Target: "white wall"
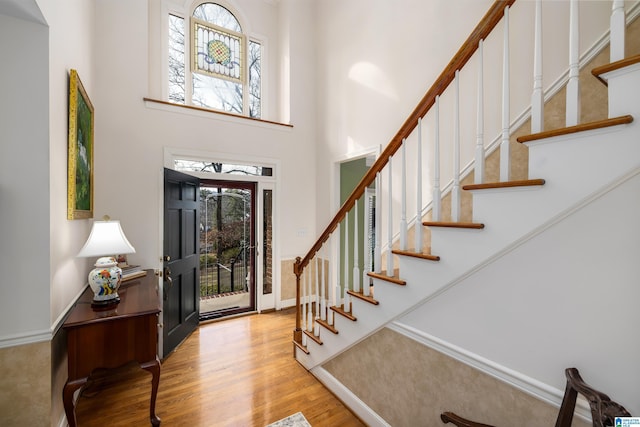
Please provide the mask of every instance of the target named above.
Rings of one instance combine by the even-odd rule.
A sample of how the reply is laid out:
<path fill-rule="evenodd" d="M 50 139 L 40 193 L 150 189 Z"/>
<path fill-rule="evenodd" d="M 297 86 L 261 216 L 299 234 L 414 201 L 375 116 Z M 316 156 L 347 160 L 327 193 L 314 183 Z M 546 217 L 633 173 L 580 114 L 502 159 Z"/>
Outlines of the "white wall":
<path fill-rule="evenodd" d="M 301 10 L 301 21 L 291 28 L 299 42 L 291 47 L 292 53 L 291 70 L 300 76 L 292 83 L 292 128 L 258 123 L 203 113 L 194 113 L 179 109 L 155 109 L 144 104 L 143 97 L 149 96 L 149 81 L 158 70 L 148 63 L 150 40 L 158 34 L 146 35 L 150 18 L 147 0 L 97 0 L 96 5 L 96 50 L 101 53 L 94 58 L 96 85 L 93 98 L 96 109 L 96 217 L 106 214 L 121 221 L 124 231 L 138 252 L 130 256 L 130 260 L 151 268 L 158 268 L 162 242 L 161 229 L 163 150 L 167 147 L 227 154 L 240 159 L 244 156 L 272 158 L 280 161 L 280 170 L 276 171 L 279 180 L 280 230 L 276 231 L 280 241 L 283 257 L 293 257 L 301 254 L 311 243 L 309 236 L 297 237 L 296 229 L 313 228 L 315 198 L 307 189 L 315 183 L 313 161 L 315 113 L 311 95 L 312 77 L 303 74 L 309 56 L 308 35 L 300 32 L 308 22 L 304 12 L 308 6 L 308 2 L 294 2 L 293 7 Z M 279 15 L 276 3 L 265 2 L 261 6 L 271 11 L 262 15 L 268 22 L 255 24 L 255 28 L 272 34 L 265 34 L 271 44 L 278 41 L 278 26 L 290 24 L 275 21 Z M 255 18 L 248 2 L 234 2 L 234 8 L 243 16 Z M 279 69 L 279 57 L 269 57 L 269 73 Z M 279 47 L 269 45 L 269 51 L 279 51 Z M 266 93 L 277 94 L 274 88 L 269 87 Z M 269 109 L 279 111 L 275 105 Z"/>
<path fill-rule="evenodd" d="M 317 3 L 318 116 L 320 125 L 318 132 L 318 183 L 332 182 L 332 163 L 388 143 L 493 2 L 489 0 L 424 1 L 408 0 L 385 2 L 325 0 Z M 515 120 L 530 104 L 532 83 L 534 1 L 517 1 L 510 13 L 510 39 L 512 44 L 511 61 L 512 85 L 511 94 L 511 121 Z M 568 67 L 568 2 L 545 0 L 543 6 L 544 45 L 547 50 L 544 65 L 544 89 L 549 88 Z M 501 130 L 502 22 L 485 42 L 484 54 L 485 96 L 485 147 L 492 142 Z M 477 58 L 473 57 L 461 74 L 461 115 L 462 167 L 471 162 L 475 142 Z M 581 53 L 607 31 L 611 6 L 609 1 L 580 2 Z M 453 104 L 452 94 L 446 94 L 441 101 L 441 185 L 445 186 L 452 178 Z M 431 113 L 425 118 L 423 132 L 423 161 L 425 177 L 423 181 L 423 203 L 431 201 L 434 118 Z M 318 225 L 321 229 L 335 212 L 334 206 L 320 204 Z M 415 133 L 408 141 L 409 168 L 415 169 Z M 318 185 L 318 195 L 321 200 L 336 200 L 331 196 L 330 187 Z M 413 197 L 409 197 L 407 209 L 412 217 L 415 210 Z M 410 182 L 408 194 L 414 194 L 414 184 Z M 400 170 L 394 161 L 394 172 Z"/>
<path fill-rule="evenodd" d="M 89 235 L 91 224 L 91 220 L 67 220 L 67 164 L 68 142 L 68 77 L 70 69 L 76 69 L 92 103 L 94 103 L 95 82 L 93 62 L 94 54 L 94 2 L 82 0 L 67 0 L 63 2 L 48 0 L 40 0 L 40 6 L 49 25 L 49 97 L 50 166 L 49 181 L 51 210 L 49 216 L 50 230 L 51 284 L 50 301 L 52 326 L 59 322 L 70 304 L 87 283 L 87 274 L 92 267 L 93 259 L 75 258 Z M 94 132 L 94 141 L 100 141 L 99 133 Z"/>
<path fill-rule="evenodd" d="M 0 98 L 0 186 L 0 294 L 0 344 L 4 344 L 3 340 L 24 336 L 46 334 L 50 326 L 49 289 L 50 285 L 49 266 L 50 243 L 49 207 L 49 110 L 48 97 L 49 89 L 48 66 L 48 28 L 42 24 L 0 15 L 0 55 L 3 59 L 3 64 L 0 68 L 0 79 L 3 94 Z"/>
<path fill-rule="evenodd" d="M 2 187 L 0 209 L 3 254 L 0 261 L 0 267 L 3 272 L 2 299 L 0 314 L 0 338 L 10 339 L 4 343 L 10 345 L 24 338 L 28 341 L 46 339 L 70 302 L 84 286 L 89 263 L 75 256 L 87 237 L 90 225 L 86 220 L 69 222 L 66 218 L 67 187 L 68 70 L 77 69 L 88 92 L 92 94 L 92 34 L 93 2 L 74 0 L 59 2 L 40 0 L 19 5 L 31 11 L 31 21 L 19 20 L 2 15 L 0 50 L 4 59 L 0 79 L 4 82 L 0 108 L 0 124 L 3 155 L 0 161 Z"/>

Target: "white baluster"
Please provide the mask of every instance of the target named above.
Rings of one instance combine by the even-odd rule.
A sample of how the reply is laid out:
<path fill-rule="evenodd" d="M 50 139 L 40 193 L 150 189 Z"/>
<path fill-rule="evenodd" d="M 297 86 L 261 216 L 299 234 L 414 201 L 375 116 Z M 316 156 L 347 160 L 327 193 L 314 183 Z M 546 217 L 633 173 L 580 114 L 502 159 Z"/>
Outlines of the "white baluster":
<path fill-rule="evenodd" d="M 573 126 L 579 124 L 580 114 L 579 77 L 579 4 L 578 0 L 570 0 L 569 51 L 569 79 L 566 91 L 566 127 Z"/>
<path fill-rule="evenodd" d="M 343 298 L 343 309 L 348 312 L 349 311 L 348 307 L 349 296 L 348 292 L 349 288 L 349 229 L 348 212 L 345 216 L 345 233 L 344 262 L 344 275 Z"/>
<path fill-rule="evenodd" d="M 381 172 L 376 172 L 375 197 L 376 197 L 375 204 L 375 224 L 374 231 L 375 229 L 374 241 L 375 239 L 374 248 L 374 271 L 379 274 L 381 273 L 382 269 L 381 239 L 381 212 L 382 208 L 381 189 Z"/>
<path fill-rule="evenodd" d="M 326 312 L 327 322 L 329 325 L 333 325 L 333 311 L 329 308 L 335 305 L 335 287 L 332 283 L 334 277 L 333 271 L 336 265 L 334 256 L 335 252 L 334 242 L 337 235 L 339 239 L 339 231 L 340 230 L 336 229 L 330 238 L 329 254 L 328 258 L 327 273 L 327 291 Z"/>
<path fill-rule="evenodd" d="M 474 183 L 479 184 L 484 182 L 485 159 L 484 144 L 484 114 L 483 75 L 483 40 L 480 40 L 478 48 L 478 57 L 479 65 L 478 79 L 477 112 L 477 132 L 475 156 L 474 177 Z"/>
<path fill-rule="evenodd" d="M 542 0 L 536 0 L 534 46 L 534 61 L 533 84 L 533 91 L 531 101 L 531 133 L 537 133 L 542 132 L 544 127 L 543 119 L 544 117 L 544 112 L 542 58 Z"/>
<path fill-rule="evenodd" d="M 353 279 L 353 288 L 354 292 L 360 292 L 360 280 L 359 257 L 359 241 L 358 216 L 358 200 L 356 200 L 354 206 L 354 256 Z"/>
<path fill-rule="evenodd" d="M 625 58 L 625 40 L 626 22 L 624 6 L 624 0 L 613 0 L 612 5 L 612 12 L 610 20 L 610 62 L 615 62 Z"/>
<path fill-rule="evenodd" d="M 325 266 L 325 262 L 323 258 L 320 258 L 321 274 L 320 292 L 321 298 L 321 305 L 320 316 L 321 320 L 326 321 L 327 319 L 327 309 L 326 288 L 327 284 L 326 281 Z"/>
<path fill-rule="evenodd" d="M 364 256 L 362 274 L 362 287 L 363 295 L 368 296 L 370 295 L 370 279 L 368 274 L 371 270 L 371 258 L 372 242 L 370 241 L 368 232 L 371 228 L 371 218 L 367 207 L 369 205 L 366 191 L 364 200 L 363 209 L 365 213 L 363 216 L 364 220 L 363 235 L 364 248 L 363 249 Z"/>
<path fill-rule="evenodd" d="M 307 301 L 308 305 L 307 316 L 307 329 L 309 332 L 313 331 L 313 324 L 312 301 L 312 296 L 311 291 L 312 287 L 311 283 L 312 281 L 311 262 L 307 266 L 307 271 L 308 275 L 307 282 Z"/>
<path fill-rule="evenodd" d="M 435 108 L 435 138 L 434 147 L 434 174 L 432 210 L 432 221 L 440 221 L 441 213 L 441 199 L 440 176 L 440 153 L 439 130 L 439 101 L 440 97 L 436 95 Z"/>
<path fill-rule="evenodd" d="M 302 310 L 301 317 L 302 323 L 301 327 L 304 332 L 307 328 L 307 301 L 306 282 L 306 278 L 304 272 L 301 275 L 301 281 L 302 281 L 301 285 L 302 291 L 301 289 Z M 302 337 L 302 345 L 305 346 L 307 345 L 307 336 L 303 332 Z"/>
<path fill-rule="evenodd" d="M 338 307 L 343 304 L 342 299 L 342 289 L 340 285 L 341 281 L 340 268 L 340 251 L 338 250 L 336 253 L 336 257 L 337 263 L 336 261 L 335 276 L 336 280 L 334 292 L 334 306 Z M 342 225 L 338 223 L 337 240 L 337 244 L 339 250 L 340 245 L 340 230 L 342 229 Z"/>
<path fill-rule="evenodd" d="M 387 276 L 392 278 L 394 274 L 393 261 L 392 247 L 393 239 L 393 203 L 392 180 L 392 156 L 389 156 L 388 163 L 388 188 L 389 197 L 388 204 L 388 242 L 387 265 Z"/>
<path fill-rule="evenodd" d="M 319 258 L 316 253 L 315 262 L 316 273 L 315 288 L 315 313 L 314 334 L 316 337 L 319 336 L 319 325 L 318 321 L 320 318 L 320 301 L 319 284 L 320 280 L 319 263 L 318 264 Z"/>
<path fill-rule="evenodd" d="M 336 254 L 335 246 L 336 236 L 339 241 L 339 229 L 336 230 L 331 237 L 330 256 L 330 261 L 328 267 L 328 278 L 327 289 L 328 293 L 327 316 L 327 321 L 329 325 L 333 325 L 334 322 L 333 317 L 333 311 L 328 308 L 336 305 L 336 285 L 332 284 L 336 276 L 335 276 L 334 272 L 338 263 L 334 262 L 336 261 L 335 253 Z"/>
<path fill-rule="evenodd" d="M 401 147 L 401 208 L 400 231 L 400 237 L 399 246 L 401 250 L 407 250 L 407 230 L 406 207 L 406 139 L 403 139 Z"/>
<path fill-rule="evenodd" d="M 504 31 L 503 54 L 503 67 L 502 108 L 502 133 L 500 149 L 500 181 L 509 181 L 510 177 L 510 149 L 509 145 L 510 127 L 510 82 L 509 63 L 510 59 L 509 52 L 509 7 L 505 7 L 504 18 Z"/>
<path fill-rule="evenodd" d="M 416 212 L 415 233 L 415 253 L 422 253 L 423 249 L 423 236 L 422 213 L 422 118 L 418 118 L 418 125 L 417 160 L 417 170 L 416 174 L 417 184 Z"/>
<path fill-rule="evenodd" d="M 453 183 L 451 201 L 451 221 L 456 222 L 460 221 L 460 150 L 460 119 L 459 96 L 459 71 L 456 69 L 454 84 L 455 88 L 454 113 L 454 143 L 453 166 Z"/>

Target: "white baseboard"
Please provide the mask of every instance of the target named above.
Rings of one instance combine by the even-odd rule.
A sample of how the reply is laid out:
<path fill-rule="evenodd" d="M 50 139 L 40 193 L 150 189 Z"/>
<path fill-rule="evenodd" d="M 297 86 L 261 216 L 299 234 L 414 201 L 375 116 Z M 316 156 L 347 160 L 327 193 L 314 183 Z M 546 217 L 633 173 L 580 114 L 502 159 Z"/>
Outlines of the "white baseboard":
<path fill-rule="evenodd" d="M 294 297 L 293 299 L 281 300 L 280 303 L 280 309 L 285 309 L 293 307 L 297 306 L 296 305 L 296 300 Z"/>
<path fill-rule="evenodd" d="M 390 427 L 390 425 L 340 382 L 322 367 L 319 366 L 314 368 L 310 371 L 318 380 L 334 394 L 353 412 L 366 424 L 371 427 Z"/>

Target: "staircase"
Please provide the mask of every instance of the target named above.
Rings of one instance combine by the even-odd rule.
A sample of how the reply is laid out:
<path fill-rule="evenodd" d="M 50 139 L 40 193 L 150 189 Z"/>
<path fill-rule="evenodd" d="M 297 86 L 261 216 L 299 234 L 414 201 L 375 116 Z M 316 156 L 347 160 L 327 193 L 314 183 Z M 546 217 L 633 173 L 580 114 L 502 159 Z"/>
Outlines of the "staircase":
<path fill-rule="evenodd" d="M 420 214 L 422 226 L 430 230 L 429 249 L 406 249 L 406 243 L 397 242 L 405 238 L 402 231 L 390 238 L 387 247 L 393 253 L 387 255 L 385 272 L 382 259 L 376 259 L 376 271 L 365 271 L 373 286 L 369 288 L 365 279 L 360 286 L 345 290 L 339 283 L 336 289 L 325 276 L 328 255 L 322 252 L 331 235 L 362 194 L 362 190 L 376 179 L 376 189 L 380 191 L 380 175 L 375 172 L 367 175 L 305 258 L 297 260 L 295 271 L 298 281 L 299 323 L 294 334 L 294 351 L 296 359 L 309 370 L 319 366 L 420 305 L 450 290 L 482 268 L 491 264 L 509 250 L 528 241 L 561 219 L 570 216 L 580 207 L 640 173 L 640 97 L 640 55 L 619 60 L 593 70 L 593 75 L 608 87 L 609 118 L 595 122 L 578 124 L 550 131 L 542 131 L 517 138 L 518 142 L 528 147 L 528 179 L 461 185 L 454 182 L 452 194 L 455 198 L 456 184 L 464 191 L 472 194 L 472 221 L 462 221 L 452 207 L 452 220 L 445 221 L 436 216 L 427 222 Z M 406 138 L 399 133 L 389 146 L 396 144 L 391 155 L 385 149 L 379 160 L 381 170 L 400 146 L 399 140 Z M 312 274 L 304 271 L 316 256 L 320 260 Z M 495 23 L 488 29 L 486 19 L 478 27 L 491 31 Z M 403 205 L 400 223 L 407 223 Z M 426 107 L 417 107 L 419 116 L 434 103 Z M 506 2 L 496 2 L 495 9 L 504 8 Z M 363 273 L 355 267 L 354 278 Z"/>

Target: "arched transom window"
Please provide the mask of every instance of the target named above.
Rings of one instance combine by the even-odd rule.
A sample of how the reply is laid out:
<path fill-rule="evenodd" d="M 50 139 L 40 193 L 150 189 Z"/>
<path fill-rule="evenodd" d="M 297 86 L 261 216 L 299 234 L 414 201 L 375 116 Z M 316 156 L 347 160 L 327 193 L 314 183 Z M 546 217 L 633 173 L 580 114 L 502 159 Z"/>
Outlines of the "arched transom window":
<path fill-rule="evenodd" d="M 261 118 L 261 45 L 260 41 L 246 37 L 238 20 L 228 9 L 218 4 L 208 2 L 199 4 L 193 11 L 187 28 L 185 18 L 176 14 L 169 14 L 168 98 L 173 102 L 221 110 L 257 118 Z"/>

